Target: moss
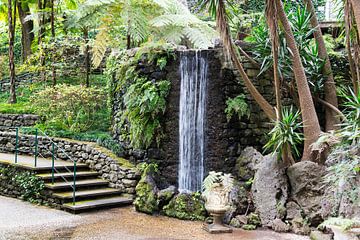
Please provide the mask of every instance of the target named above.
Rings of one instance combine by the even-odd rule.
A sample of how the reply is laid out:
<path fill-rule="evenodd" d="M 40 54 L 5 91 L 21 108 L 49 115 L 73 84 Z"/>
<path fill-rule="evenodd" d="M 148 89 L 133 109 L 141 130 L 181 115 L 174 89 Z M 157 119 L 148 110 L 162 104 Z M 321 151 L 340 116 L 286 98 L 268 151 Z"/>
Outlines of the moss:
<path fill-rule="evenodd" d="M 154 186 L 150 183 L 145 180 L 147 179 L 141 179 L 137 186 L 136 187 L 136 198 L 134 202 L 135 207 L 137 211 L 142 212 L 149 214 L 153 214 L 154 212 L 158 211 L 158 203 L 156 193 L 154 190 Z"/>
<path fill-rule="evenodd" d="M 242 226 L 242 229 L 247 230 L 256 230 L 257 226 L 255 225 L 250 224 L 246 224 Z"/>
<path fill-rule="evenodd" d="M 165 215 L 185 220 L 201 220 L 201 221 L 205 220 L 206 216 L 206 211 L 204 206 L 204 202 L 201 198 L 201 195 L 198 193 L 193 193 L 191 194 L 180 194 L 173 198 L 169 203 L 169 204 L 164 207 L 163 212 Z"/>
<path fill-rule="evenodd" d="M 260 218 L 257 214 L 253 213 L 250 213 L 248 217 L 248 224 L 250 225 L 261 226 L 261 222 Z"/>

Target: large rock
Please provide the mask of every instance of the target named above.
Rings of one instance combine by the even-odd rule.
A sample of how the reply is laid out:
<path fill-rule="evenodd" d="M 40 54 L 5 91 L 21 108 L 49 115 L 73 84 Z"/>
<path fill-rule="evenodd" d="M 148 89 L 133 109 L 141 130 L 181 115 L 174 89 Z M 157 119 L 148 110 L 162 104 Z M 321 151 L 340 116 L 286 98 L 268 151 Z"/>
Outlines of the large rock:
<path fill-rule="evenodd" d="M 302 211 L 312 226 L 317 226 L 323 221 L 321 213 L 321 200 L 324 193 L 322 187 L 323 181 L 322 179 L 325 173 L 325 168 L 321 166 L 316 163 L 309 161 L 302 161 L 295 164 L 288 168 L 287 173 L 290 182 L 291 190 L 291 198 L 301 207 Z"/>
<path fill-rule="evenodd" d="M 262 225 L 270 227 L 272 226 L 272 222 L 276 219 L 283 219 L 286 213 L 285 206 L 288 196 L 288 186 L 287 177 L 285 173 L 285 168 L 282 162 L 278 160 L 276 156 L 270 155 L 266 155 L 262 161 L 258 164 L 257 169 L 252 187 L 252 191 L 253 199 L 256 210 L 259 214 L 262 224 Z"/>
<path fill-rule="evenodd" d="M 236 162 L 236 173 L 240 180 L 245 181 L 247 181 L 253 178 L 255 174 L 257 164 L 259 163 L 263 160 L 264 156 L 255 149 L 252 147 L 246 147 L 242 152 Z"/>
<path fill-rule="evenodd" d="M 168 205 L 163 208 L 163 213 L 168 216 L 177 218 L 185 220 L 199 220 L 204 221 L 207 214 L 205 209 L 204 202 L 201 197 L 200 193 L 182 193 L 172 198 Z"/>
<path fill-rule="evenodd" d="M 230 199 L 230 207 L 228 211 L 226 213 L 224 217 L 224 222 L 226 223 L 230 223 L 231 219 L 238 215 L 246 214 L 244 213 L 252 206 L 249 206 L 250 202 L 248 201 L 249 195 L 248 191 L 246 191 L 246 190 L 242 184 L 236 181 L 232 190 L 229 195 Z"/>
<path fill-rule="evenodd" d="M 154 169 L 153 165 L 149 165 L 149 166 L 145 168 L 144 172 L 143 172 L 140 180 L 135 189 L 136 191 L 136 197 L 134 201 L 135 210 L 149 214 L 154 214 L 152 213 L 159 211 L 157 195 L 158 196 L 159 191 L 154 180 L 153 173 L 154 175 Z"/>

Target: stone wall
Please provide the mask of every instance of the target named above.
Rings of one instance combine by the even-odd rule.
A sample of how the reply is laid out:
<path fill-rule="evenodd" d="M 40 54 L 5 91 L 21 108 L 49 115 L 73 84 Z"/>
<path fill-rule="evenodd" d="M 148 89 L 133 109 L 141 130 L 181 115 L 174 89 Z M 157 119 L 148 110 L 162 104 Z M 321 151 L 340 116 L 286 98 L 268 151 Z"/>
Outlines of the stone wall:
<path fill-rule="evenodd" d="M 59 199 L 53 198 L 51 192 L 47 190 L 43 189 L 40 194 L 37 195 L 35 192 L 29 196 L 29 192 L 22 186 L 20 182 L 18 182 L 14 179 L 15 175 L 19 176 L 20 175 L 31 176 L 33 177 L 36 173 L 30 170 L 26 170 L 20 167 L 11 166 L 6 164 L 0 164 L 0 180 L 0 195 L 8 197 L 17 198 L 39 204 L 46 205 L 56 208 L 60 208 L 61 203 Z M 31 184 L 43 184 L 42 180 L 38 178 L 38 182 L 36 183 L 32 180 Z M 8 172 L 5 175 L 4 172 Z"/>
<path fill-rule="evenodd" d="M 76 161 L 80 163 L 85 163 L 93 170 L 99 172 L 102 178 L 110 182 L 110 187 L 113 187 L 122 190 L 123 193 L 134 194 L 136 185 L 140 176 L 136 169 L 127 160 L 117 157 L 105 149 L 94 144 L 54 138 L 50 139 L 46 137 L 38 136 L 38 145 L 39 157 L 51 158 L 52 140 L 56 145 L 55 155 L 57 159 L 68 161 Z M 0 132 L 0 152 L 12 153 L 15 150 L 16 134 L 12 132 Z M 19 154 L 33 155 L 34 151 L 34 147 L 35 137 L 28 135 L 20 135 L 18 148 L 19 150 Z"/>
<path fill-rule="evenodd" d="M 40 120 L 40 117 L 36 115 L 30 114 L 0 114 L 0 128 L 4 127 L 9 128 L 23 127 L 27 127 L 35 125 L 38 120 Z"/>
<path fill-rule="evenodd" d="M 24 73 L 22 74 L 18 74 L 16 77 L 16 87 L 23 86 L 27 85 L 37 80 L 38 74 L 36 73 Z M 10 86 L 10 79 L 8 78 L 3 78 L 5 79 L 0 79 L 0 92 L 5 92 L 9 90 Z"/>
<path fill-rule="evenodd" d="M 266 141 L 266 134 L 269 130 L 269 121 L 248 93 L 241 81 L 237 72 L 227 65 L 220 48 L 216 50 L 205 50 L 200 53 L 207 58 L 209 63 L 208 82 L 208 94 L 206 102 L 207 106 L 206 113 L 206 125 L 205 130 L 206 136 L 205 157 L 206 171 L 217 170 L 228 172 L 234 171 L 235 162 L 243 149 L 247 146 L 253 146 L 260 150 Z M 180 71 L 179 69 L 181 52 L 176 52 L 176 58 L 169 60 L 167 65 L 162 71 L 156 66 L 142 62 L 139 63 L 138 68 L 140 75 L 148 78 L 154 81 L 166 79 L 171 82 L 171 89 L 167 101 L 167 109 L 165 114 L 162 119 L 162 123 L 164 134 L 164 138 L 158 149 L 155 144 L 147 150 L 134 150 L 130 148 L 126 148 L 126 144 L 122 143 L 127 151 L 127 155 L 131 160 L 136 162 L 145 161 L 150 161 L 158 163 L 164 181 L 169 184 L 177 184 L 178 153 L 178 133 L 180 86 Z M 251 110 L 250 118 L 244 117 L 240 119 L 236 116 L 227 122 L 225 111 L 227 99 L 235 97 L 242 93 L 246 95 L 247 102 Z M 243 59 L 243 63 L 246 71 L 254 83 L 267 100 L 274 102 L 273 86 L 270 78 L 264 77 L 257 79 L 256 77 L 260 70 Z M 116 126 L 120 119 L 123 104 L 121 92 L 115 92 L 114 97 L 114 106 L 113 110 L 114 116 L 114 138 L 119 141 L 120 135 Z"/>

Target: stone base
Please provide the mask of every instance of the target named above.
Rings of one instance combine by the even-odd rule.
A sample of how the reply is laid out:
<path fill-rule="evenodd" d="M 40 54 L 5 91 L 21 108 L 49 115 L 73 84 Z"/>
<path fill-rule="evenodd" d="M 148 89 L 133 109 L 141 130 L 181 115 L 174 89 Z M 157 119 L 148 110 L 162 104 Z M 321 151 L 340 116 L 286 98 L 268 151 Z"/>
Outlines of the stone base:
<path fill-rule="evenodd" d="M 232 233 L 233 229 L 224 225 L 214 224 L 204 224 L 203 227 L 203 229 L 212 234 L 225 233 Z"/>

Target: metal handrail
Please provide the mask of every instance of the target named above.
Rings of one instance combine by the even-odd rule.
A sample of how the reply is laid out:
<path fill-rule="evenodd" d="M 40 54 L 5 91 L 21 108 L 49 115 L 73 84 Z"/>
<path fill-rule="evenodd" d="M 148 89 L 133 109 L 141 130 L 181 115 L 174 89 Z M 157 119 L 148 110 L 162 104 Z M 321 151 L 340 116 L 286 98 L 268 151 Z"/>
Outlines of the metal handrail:
<path fill-rule="evenodd" d="M 39 154 L 42 158 L 46 158 L 38 151 L 38 136 L 39 132 L 42 133 L 42 136 L 49 140 L 51 144 L 51 154 L 52 158 L 51 171 L 51 183 L 54 184 L 55 175 L 54 177 L 55 172 L 60 173 L 56 168 L 55 164 L 55 160 L 58 159 L 55 155 L 55 145 L 57 149 L 61 150 L 68 159 L 73 162 L 73 171 L 71 171 L 68 167 L 64 165 L 65 166 L 61 166 L 70 173 L 73 173 L 73 180 L 72 185 L 68 185 L 72 188 L 73 192 L 73 205 L 75 205 L 76 199 L 76 185 L 77 165 L 77 161 L 73 160 L 65 151 L 65 150 L 61 148 L 44 132 L 37 128 L 23 127 L 0 127 L 0 129 L 15 129 L 15 138 L 16 136 L 15 145 L 15 150 L 14 148 L 15 156 L 15 162 L 17 165 L 18 161 L 18 153 L 21 152 L 27 152 L 25 151 L 21 151 L 17 148 L 19 148 L 19 129 L 35 129 L 35 133 L 34 152 L 33 151 L 34 157 L 34 163 L 35 169 L 37 166 L 37 161 Z M 70 182 L 65 178 L 66 177 L 60 176 L 65 182 L 70 184 Z M 30 134 L 25 134 L 28 135 L 32 135 Z"/>

